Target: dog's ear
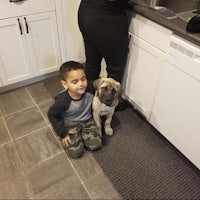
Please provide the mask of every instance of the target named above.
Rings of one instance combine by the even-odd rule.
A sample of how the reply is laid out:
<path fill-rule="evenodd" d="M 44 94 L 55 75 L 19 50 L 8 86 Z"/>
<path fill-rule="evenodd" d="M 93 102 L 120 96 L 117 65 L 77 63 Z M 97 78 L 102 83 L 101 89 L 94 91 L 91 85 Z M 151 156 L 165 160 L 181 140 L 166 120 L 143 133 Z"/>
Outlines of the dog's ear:
<path fill-rule="evenodd" d="M 99 87 L 102 81 L 102 79 L 100 78 L 98 79 L 96 79 L 93 83 L 94 89 L 97 90 L 98 90 Z"/>
<path fill-rule="evenodd" d="M 116 89 L 119 96 L 123 95 L 122 94 L 122 88 L 120 83 L 116 81 Z"/>

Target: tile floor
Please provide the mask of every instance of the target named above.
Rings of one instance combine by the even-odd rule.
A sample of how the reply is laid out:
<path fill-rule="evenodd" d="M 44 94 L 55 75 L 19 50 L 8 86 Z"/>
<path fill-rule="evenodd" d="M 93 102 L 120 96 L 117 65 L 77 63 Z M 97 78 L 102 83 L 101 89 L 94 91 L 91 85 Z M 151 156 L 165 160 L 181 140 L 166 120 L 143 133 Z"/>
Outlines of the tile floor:
<path fill-rule="evenodd" d="M 0 199 L 122 199 L 112 184 L 103 172 L 93 157 L 91 152 L 86 152 L 82 158 L 78 159 L 70 159 L 62 149 L 55 135 L 47 118 L 47 110 L 53 101 L 53 97 L 62 89 L 60 85 L 57 76 L 40 82 L 2 94 L 0 94 L 0 180 Z"/>

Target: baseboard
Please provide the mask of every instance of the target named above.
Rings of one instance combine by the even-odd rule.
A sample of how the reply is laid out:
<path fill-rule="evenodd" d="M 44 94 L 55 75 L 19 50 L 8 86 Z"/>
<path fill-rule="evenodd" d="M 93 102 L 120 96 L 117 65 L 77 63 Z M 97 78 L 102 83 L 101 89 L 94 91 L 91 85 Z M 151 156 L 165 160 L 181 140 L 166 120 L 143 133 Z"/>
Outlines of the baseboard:
<path fill-rule="evenodd" d="M 47 74 L 39 76 L 29 79 L 22 81 L 12 84 L 1 87 L 0 88 L 0 93 L 3 93 L 8 91 L 13 90 L 17 88 L 18 88 L 28 85 L 44 80 L 57 75 L 60 73 L 57 71 L 55 72 L 54 72 Z"/>

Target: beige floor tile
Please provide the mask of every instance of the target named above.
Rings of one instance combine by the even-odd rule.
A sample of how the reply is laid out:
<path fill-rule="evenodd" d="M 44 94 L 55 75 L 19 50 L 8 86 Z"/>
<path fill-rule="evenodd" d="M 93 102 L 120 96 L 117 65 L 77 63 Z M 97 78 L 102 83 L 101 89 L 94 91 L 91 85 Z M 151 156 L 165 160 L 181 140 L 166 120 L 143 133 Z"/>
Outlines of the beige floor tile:
<path fill-rule="evenodd" d="M 46 126 L 48 126 L 47 125 L 44 120 L 38 109 L 35 107 L 29 109 L 21 111 L 5 117 L 5 122 L 6 120 L 7 125 L 12 137 L 14 138 L 18 138 L 19 137 L 37 130 Z"/>
<path fill-rule="evenodd" d="M 33 133 L 20 138 L 14 141 L 15 144 L 21 160 L 22 160 L 23 166 L 26 169 L 33 167 L 39 163 L 39 162 L 44 161 L 50 157 L 62 151 L 62 149 L 51 131 L 47 126 L 46 128 L 40 129 L 40 130 Z"/>
<path fill-rule="evenodd" d="M 44 84 L 44 82 L 38 82 L 40 83 L 36 83 L 31 85 L 27 87 L 31 94 L 31 95 L 36 103 L 37 104 L 44 102 L 48 100 L 52 99 L 52 97 L 48 90 L 47 89 Z"/>
<path fill-rule="evenodd" d="M 121 197 L 110 181 L 106 175 L 102 172 L 95 176 L 92 176 L 92 170 L 91 172 L 91 178 L 88 179 L 87 182 L 84 183 L 92 199 L 110 199 L 114 200 L 121 199 Z"/>
<path fill-rule="evenodd" d="M 8 115 L 15 112 L 28 108 L 34 105 L 34 103 L 28 92 L 26 88 L 22 88 L 6 93 L 0 94 L 0 109 L 2 113 L 3 116 Z"/>
<path fill-rule="evenodd" d="M 66 157 L 65 153 L 62 153 L 50 159 L 46 162 L 42 163 L 28 172 L 27 176 L 29 180 L 31 189 L 35 199 L 85 199 L 89 199 L 89 197 L 86 191 L 80 181 Z"/>
<path fill-rule="evenodd" d="M 22 167 L 21 166 L 19 158 L 13 143 L 8 143 L 4 145 L 1 145 L 0 148 L 0 181 L 5 180 L 3 179 L 9 178 L 13 176 L 15 176 L 23 171 Z"/>
<path fill-rule="evenodd" d="M 57 94 L 64 89 L 61 84 L 61 79 L 59 75 L 57 76 L 55 76 L 44 81 L 44 84 L 47 89 L 51 95 L 53 99 L 54 99 Z"/>
<path fill-rule="evenodd" d="M 101 173 L 102 170 L 101 169 L 94 158 L 91 154 L 92 153 L 88 151 L 84 153 L 84 154 L 81 158 L 77 159 L 70 159 L 75 169 L 79 175 L 83 182 L 85 182 L 90 178 L 96 176 Z"/>
<path fill-rule="evenodd" d="M 3 116 L 3 114 L 0 108 L 0 118 L 4 117 Z"/>
<path fill-rule="evenodd" d="M 0 121 L 0 144 L 3 144 L 9 141 L 10 141 L 10 137 L 5 125 L 3 118 L 1 118 Z"/>
<path fill-rule="evenodd" d="M 116 191 L 111 183 L 107 177 L 103 172 L 102 174 L 102 170 L 92 155 L 91 152 L 87 151 L 81 158 L 77 159 L 69 159 L 72 163 L 74 168 L 78 174 L 80 178 L 86 187 L 92 198 L 93 199 L 121 199 L 121 198 L 117 191 Z"/>
<path fill-rule="evenodd" d="M 18 176 L 11 177 L 3 180 L 3 181 L 0 182 L 0 199 L 27 199 L 31 197 L 31 194 L 29 193 L 29 189 L 24 177 L 23 174 L 19 174 Z"/>
<path fill-rule="evenodd" d="M 48 110 L 53 103 L 53 100 L 51 100 L 46 102 L 45 102 L 38 105 L 39 108 L 46 120 L 48 121 L 48 119 L 47 114 Z"/>

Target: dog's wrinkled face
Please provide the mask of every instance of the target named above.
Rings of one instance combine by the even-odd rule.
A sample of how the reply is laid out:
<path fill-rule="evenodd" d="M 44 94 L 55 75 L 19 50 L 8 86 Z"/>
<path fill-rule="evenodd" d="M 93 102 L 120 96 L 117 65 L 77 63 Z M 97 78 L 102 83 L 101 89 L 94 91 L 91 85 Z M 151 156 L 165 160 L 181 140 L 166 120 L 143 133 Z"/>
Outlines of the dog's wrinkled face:
<path fill-rule="evenodd" d="M 101 78 L 94 81 L 94 87 L 96 91 L 96 94 L 94 95 L 98 96 L 100 101 L 108 106 L 116 106 L 118 103 L 118 98 L 121 90 L 121 86 L 120 83 L 111 78 Z"/>

